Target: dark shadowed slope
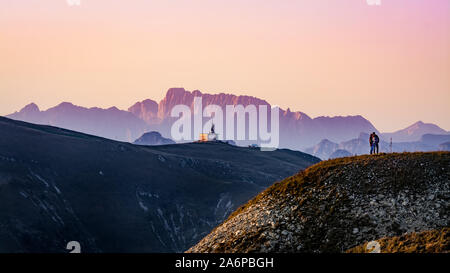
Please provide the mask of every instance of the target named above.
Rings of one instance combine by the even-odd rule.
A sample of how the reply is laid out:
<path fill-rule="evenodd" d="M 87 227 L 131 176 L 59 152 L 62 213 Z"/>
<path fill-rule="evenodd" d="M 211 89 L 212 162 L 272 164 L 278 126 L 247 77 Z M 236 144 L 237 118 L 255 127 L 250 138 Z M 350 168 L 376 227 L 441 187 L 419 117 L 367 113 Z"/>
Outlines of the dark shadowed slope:
<path fill-rule="evenodd" d="M 188 252 L 343 252 L 353 247 L 378 238 L 397 236 L 407 232 L 416 232 L 449 227 L 450 183 L 450 152 L 435 152 L 433 153 L 411 153 L 350 157 L 324 161 L 280 182 L 276 183 L 233 213 L 230 217 L 192 248 Z"/>
<path fill-rule="evenodd" d="M 0 118 L 0 252 L 64 252 L 68 241 L 79 241 L 83 252 L 164 252 L 183 251 L 194 244 L 221 222 L 234 210 L 271 184 L 317 162 L 317 158 L 303 153 L 286 150 L 266 152 L 219 143 L 173 145 L 149 147 L 114 141 L 54 127 L 30 124 L 5 118 Z"/>

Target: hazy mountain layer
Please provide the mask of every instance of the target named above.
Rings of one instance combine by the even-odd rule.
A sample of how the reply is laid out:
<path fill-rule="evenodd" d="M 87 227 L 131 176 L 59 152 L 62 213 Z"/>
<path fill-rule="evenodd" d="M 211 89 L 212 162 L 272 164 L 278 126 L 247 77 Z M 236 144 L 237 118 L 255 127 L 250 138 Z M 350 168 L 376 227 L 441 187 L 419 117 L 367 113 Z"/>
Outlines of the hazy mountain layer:
<path fill-rule="evenodd" d="M 175 105 L 183 104 L 193 108 L 194 97 L 202 97 L 202 107 L 213 104 L 220 106 L 225 114 L 227 105 L 253 105 L 257 107 L 264 105 L 270 108 L 270 104 L 264 100 L 249 96 L 238 96 L 230 94 L 208 94 L 197 91 L 189 92 L 182 88 L 171 88 L 167 92 L 165 97 L 158 103 L 149 99 L 136 103 L 126 111 L 120 110 L 114 107 L 109 109 L 93 108 L 86 108 L 67 103 L 62 103 L 55 107 L 42 111 L 34 104 L 28 105 L 18 112 L 8 115 L 9 118 L 40 124 L 56 126 L 121 141 L 132 142 L 146 132 L 151 131 L 159 131 L 165 138 L 170 138 L 172 124 L 177 118 L 170 117 L 170 112 Z M 368 132 L 377 131 L 369 121 L 360 116 L 332 117 L 318 117 L 313 119 L 304 113 L 298 111 L 293 112 L 289 109 L 285 110 L 281 109 L 279 118 L 280 130 L 280 143 L 279 147 L 299 150 L 317 143 L 327 137 L 330 141 L 338 142 L 350 139 L 361 132 Z M 250 140 L 246 141 L 236 141 L 238 145 L 245 145 L 261 142 L 258 140 Z M 224 120 L 224 131 L 221 136 L 225 138 L 227 130 Z M 247 120 L 246 133 L 248 138 L 248 127 L 249 121 Z M 197 135 L 192 134 L 192 139 L 198 139 Z M 204 118 L 204 123 L 211 118 Z"/>
<path fill-rule="evenodd" d="M 157 145 L 163 145 L 174 144 L 176 143 L 172 140 L 167 138 L 162 137 L 160 133 L 158 132 L 153 131 L 144 134 L 139 138 L 133 142 L 133 144 L 142 145 L 148 145 L 152 146 Z"/>
<path fill-rule="evenodd" d="M 410 142 L 419 141 L 424 134 L 432 134 L 437 135 L 448 134 L 450 133 L 446 131 L 434 124 L 429 123 L 425 123 L 421 121 L 419 121 L 403 129 L 392 133 L 384 133 L 380 136 L 389 142 L 391 137 L 394 142 Z"/>
<path fill-rule="evenodd" d="M 369 134 L 361 133 L 359 137 L 357 138 L 342 142 L 338 144 L 325 139 L 314 146 L 303 150 L 306 152 L 322 159 L 326 159 L 351 155 L 358 155 L 367 154 L 370 152 L 369 139 Z M 421 151 L 425 152 L 432 151 L 443 151 L 448 150 L 445 145 L 446 141 L 450 141 L 450 135 L 440 135 L 426 134 L 421 137 L 419 141 L 409 142 L 393 142 L 391 147 L 390 143 L 382 140 L 380 140 L 379 147 L 379 151 L 383 153 L 394 152 L 416 152 Z M 333 154 L 338 151 L 342 151 L 338 154 Z M 346 153 L 341 152 L 346 150 Z"/>

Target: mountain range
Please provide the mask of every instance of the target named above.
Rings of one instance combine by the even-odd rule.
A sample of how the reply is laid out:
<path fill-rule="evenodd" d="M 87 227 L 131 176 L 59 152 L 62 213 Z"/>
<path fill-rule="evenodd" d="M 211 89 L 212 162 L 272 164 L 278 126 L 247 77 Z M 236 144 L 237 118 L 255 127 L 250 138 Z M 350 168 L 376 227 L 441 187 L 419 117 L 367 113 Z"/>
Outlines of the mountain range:
<path fill-rule="evenodd" d="M 41 112 L 37 105 L 33 103 L 29 104 L 19 111 L 7 116 L 9 118 L 37 124 L 54 126 L 94 135 L 116 140 L 131 142 L 133 141 L 149 130 L 148 124 L 143 120 L 137 117 L 131 112 L 120 110 L 115 107 L 104 109 L 95 107 L 91 108 L 80 107 L 68 102 L 63 102 L 56 106 Z"/>
<path fill-rule="evenodd" d="M 253 105 L 257 106 L 262 105 L 271 106 L 267 101 L 251 96 L 238 96 L 224 93 L 216 94 L 203 93 L 197 90 L 191 92 L 181 88 L 170 88 L 163 99 L 159 103 L 150 99 L 137 102 L 126 110 L 120 110 L 115 107 L 104 109 L 95 107 L 91 108 L 80 107 L 67 102 L 62 103 L 49 109 L 41 111 L 36 104 L 31 103 L 19 111 L 6 116 L 13 119 L 39 124 L 55 126 L 116 140 L 130 142 L 134 141 L 145 133 L 151 131 L 156 131 L 166 138 L 171 138 L 171 126 L 176 119 L 170 116 L 171 109 L 176 105 L 183 104 L 193 109 L 194 97 L 202 97 L 202 107 L 213 104 L 220 106 L 224 112 L 226 105 Z M 300 111 L 292 111 L 288 109 L 280 109 L 279 123 L 280 127 L 280 148 L 287 148 L 297 150 L 303 150 L 314 145 L 325 139 L 335 143 L 346 141 L 354 138 L 362 132 L 366 133 L 377 132 L 383 140 L 390 141 L 391 136 L 394 142 L 413 141 L 418 141 L 423 134 L 449 134 L 446 131 L 433 124 L 418 122 L 407 128 L 391 133 L 380 133 L 369 121 L 360 115 L 352 116 L 320 117 L 312 118 Z M 235 141 L 239 145 L 260 144 L 260 140 L 255 141 Z M 198 136 L 192 135 L 193 139 L 198 139 Z M 224 136 L 228 129 L 224 128 Z"/>
<path fill-rule="evenodd" d="M 154 146 L 134 145 L 51 126 L 33 124 L 0 117 L 0 252 L 68 252 L 65 245 L 72 240 L 81 243 L 81 252 L 181 252 L 193 245 L 220 223 L 234 210 L 273 183 L 321 160 L 301 152 L 286 150 L 264 151 L 243 147 L 239 147 L 220 142 L 196 143 Z M 97 109 L 88 111 L 109 111 L 133 119 L 131 113 Z"/>
<path fill-rule="evenodd" d="M 360 155 L 369 153 L 370 148 L 369 145 L 369 134 L 365 133 L 361 133 L 359 137 L 339 143 L 334 143 L 327 139 L 322 140 L 317 144 L 304 150 L 306 152 L 324 160 L 330 158 L 343 157 L 351 155 Z M 450 134 L 439 135 L 429 134 L 423 134 L 418 141 L 408 142 L 393 142 L 391 148 L 391 143 L 381 139 L 379 145 L 380 152 L 388 153 L 391 152 L 413 152 L 422 151 L 426 152 L 431 151 L 450 151 L 450 148 L 444 144 L 450 141 Z"/>
<path fill-rule="evenodd" d="M 395 142 L 407 142 L 420 141 L 421 137 L 426 134 L 440 135 L 445 134 L 450 134 L 446 131 L 434 124 L 429 123 L 425 123 L 421 121 L 418 121 L 410 126 L 392 133 L 384 133 L 380 135 L 384 140 L 389 141 L 391 137 Z"/>

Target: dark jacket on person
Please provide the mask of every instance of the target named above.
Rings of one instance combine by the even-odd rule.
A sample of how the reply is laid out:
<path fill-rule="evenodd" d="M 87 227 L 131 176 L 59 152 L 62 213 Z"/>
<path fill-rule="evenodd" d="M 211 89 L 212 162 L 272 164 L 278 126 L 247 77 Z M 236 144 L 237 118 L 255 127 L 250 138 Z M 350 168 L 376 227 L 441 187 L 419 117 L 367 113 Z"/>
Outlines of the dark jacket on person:
<path fill-rule="evenodd" d="M 378 135 L 375 134 L 374 137 L 375 144 L 378 144 L 379 143 L 379 139 Z"/>

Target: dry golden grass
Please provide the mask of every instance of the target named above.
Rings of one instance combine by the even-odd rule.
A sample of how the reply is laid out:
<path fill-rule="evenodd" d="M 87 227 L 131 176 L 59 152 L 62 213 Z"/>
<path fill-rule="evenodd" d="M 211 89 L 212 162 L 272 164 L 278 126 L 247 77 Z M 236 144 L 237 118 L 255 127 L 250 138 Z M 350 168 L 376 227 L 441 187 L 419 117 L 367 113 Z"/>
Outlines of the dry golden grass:
<path fill-rule="evenodd" d="M 380 239 L 376 241 L 380 244 L 380 249 L 381 253 L 450 253 L 450 228 L 445 227 L 439 230 L 433 230 L 416 233 L 411 233 L 400 236 Z M 371 253 L 367 248 L 367 243 L 364 244 L 345 251 L 348 253 Z"/>

